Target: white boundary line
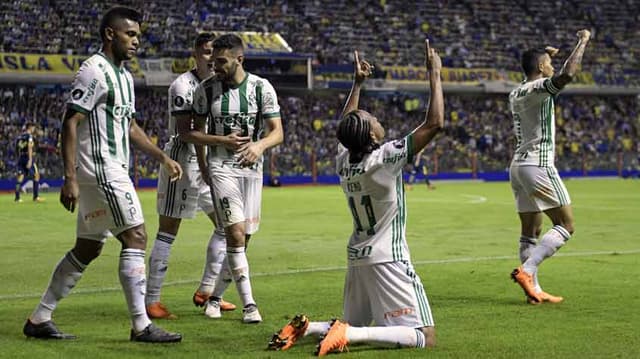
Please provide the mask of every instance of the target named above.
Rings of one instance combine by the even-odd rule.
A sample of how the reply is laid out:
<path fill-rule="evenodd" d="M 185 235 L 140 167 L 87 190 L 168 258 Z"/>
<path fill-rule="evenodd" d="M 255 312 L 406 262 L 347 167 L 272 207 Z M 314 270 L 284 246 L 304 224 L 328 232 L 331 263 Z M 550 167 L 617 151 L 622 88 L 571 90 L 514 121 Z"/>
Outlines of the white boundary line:
<path fill-rule="evenodd" d="M 504 260 L 516 260 L 517 256 L 510 255 L 506 256 L 467 257 L 443 259 L 413 261 L 414 266 L 438 264 L 467 263 L 472 262 L 482 262 Z M 342 271 L 346 270 L 346 266 L 336 266 L 332 267 L 320 267 L 271 272 L 252 273 L 250 277 L 264 277 L 319 272 Z M 611 251 L 594 251 L 567 253 L 557 253 L 554 257 L 584 257 L 602 255 L 625 255 L 640 254 L 640 249 L 631 249 L 633 250 Z M 73 294 L 92 294 L 109 292 L 121 290 L 121 287 L 107 287 L 103 288 L 90 288 L 74 290 Z M 10 300 L 19 299 L 38 298 L 42 294 L 29 293 L 31 294 L 22 294 L 0 295 L 0 300 Z M 197 283 L 197 280 L 177 280 L 179 281 L 168 282 L 163 285 L 167 286 L 179 285 L 193 283 Z"/>

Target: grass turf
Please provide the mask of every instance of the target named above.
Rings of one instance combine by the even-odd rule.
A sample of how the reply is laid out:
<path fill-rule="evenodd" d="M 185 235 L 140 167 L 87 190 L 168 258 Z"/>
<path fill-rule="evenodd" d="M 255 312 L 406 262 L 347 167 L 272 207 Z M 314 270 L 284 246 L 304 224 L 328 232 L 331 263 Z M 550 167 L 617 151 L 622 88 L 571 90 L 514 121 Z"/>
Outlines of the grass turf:
<path fill-rule="evenodd" d="M 561 305 L 526 306 L 521 289 L 509 279 L 509 273 L 517 264 L 519 225 L 508 183 L 438 183 L 435 192 L 419 185 L 407 193 L 408 215 L 407 235 L 414 264 L 425 285 L 436 322 L 438 345 L 434 350 L 387 350 L 366 346 L 351 346 L 345 357 L 424 357 L 443 358 L 480 357 L 503 358 L 637 357 L 640 347 L 637 325 L 640 321 L 638 279 L 640 275 L 640 245 L 637 241 L 640 182 L 628 180 L 566 180 L 574 206 L 577 232 L 565 247 L 541 267 L 540 278 L 546 291 L 566 297 Z M 156 321 L 161 326 L 184 334 L 184 342 L 174 345 L 152 345 L 128 342 L 129 321 L 117 274 L 119 243 L 109 238 L 101 256 L 93 262 L 71 295 L 61 302 L 53 318 L 62 329 L 80 336 L 76 341 L 56 342 L 25 339 L 20 330 L 48 282 L 53 267 L 74 242 L 75 216 L 64 211 L 57 201 L 57 193 L 45 194 L 47 202 L 14 204 L 12 195 L 0 195 L 0 323 L 0 343 L 3 357 L 12 358 L 41 356 L 57 358 L 84 357 L 108 358 L 139 357 L 227 357 L 240 358 L 311 357 L 315 347 L 314 338 L 304 338 L 288 352 L 265 352 L 267 340 L 297 312 L 304 312 L 317 321 L 341 316 L 342 290 L 346 260 L 346 243 L 351 226 L 350 214 L 340 189 L 334 186 L 320 187 L 265 188 L 261 229 L 252 240 L 248 251 L 254 293 L 264 319 L 260 325 L 241 325 L 241 311 L 225 313 L 220 320 L 206 319 L 190 300 L 200 278 L 211 226 L 204 214 L 184 222 L 173 248 L 162 301 L 180 317 L 174 321 Z M 154 190 L 139 192 L 146 217 L 150 251 L 157 227 Z M 224 299 L 240 303 L 232 285 Z M 543 232 L 550 228 L 547 220 Z"/>

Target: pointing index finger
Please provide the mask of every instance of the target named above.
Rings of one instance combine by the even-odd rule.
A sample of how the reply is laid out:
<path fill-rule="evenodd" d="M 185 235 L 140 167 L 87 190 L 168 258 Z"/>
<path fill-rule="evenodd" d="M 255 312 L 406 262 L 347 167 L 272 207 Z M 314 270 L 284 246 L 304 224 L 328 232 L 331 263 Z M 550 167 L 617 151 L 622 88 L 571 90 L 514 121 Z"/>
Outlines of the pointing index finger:
<path fill-rule="evenodd" d="M 357 66 L 360 62 L 358 52 L 356 49 L 354 52 L 354 60 Z"/>
<path fill-rule="evenodd" d="M 430 44 L 428 39 L 425 39 L 425 50 L 428 57 L 430 53 Z"/>

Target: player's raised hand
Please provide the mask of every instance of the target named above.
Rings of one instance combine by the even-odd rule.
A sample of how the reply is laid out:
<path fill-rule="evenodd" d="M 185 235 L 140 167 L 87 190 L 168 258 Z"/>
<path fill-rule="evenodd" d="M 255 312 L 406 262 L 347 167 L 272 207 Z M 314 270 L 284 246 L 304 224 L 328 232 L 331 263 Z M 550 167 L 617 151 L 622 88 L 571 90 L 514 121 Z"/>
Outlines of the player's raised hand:
<path fill-rule="evenodd" d="M 545 51 L 550 57 L 554 57 L 559 51 L 560 50 L 556 48 L 551 46 L 547 46 L 545 47 Z"/>
<path fill-rule="evenodd" d="M 359 55 L 357 49 L 354 53 L 354 78 L 357 83 L 361 83 L 368 77 L 373 73 L 374 67 L 364 60 L 359 60 Z"/>
<path fill-rule="evenodd" d="M 74 179 L 69 178 L 65 178 L 60 194 L 60 201 L 63 206 L 70 212 L 74 212 L 79 196 L 79 187 L 77 181 Z"/>
<path fill-rule="evenodd" d="M 179 163 L 166 156 L 164 161 L 163 164 L 169 175 L 170 179 L 172 182 L 177 180 L 181 178 L 183 173 L 182 169 Z"/>
<path fill-rule="evenodd" d="M 580 41 L 587 41 L 589 40 L 591 35 L 590 31 L 589 31 L 585 29 L 578 31 L 577 34 L 576 34 Z"/>
<path fill-rule="evenodd" d="M 428 71 L 434 70 L 438 71 L 441 70 L 442 66 L 441 58 L 439 56 L 436 50 L 430 47 L 429 39 L 425 39 L 425 48 L 426 66 Z"/>

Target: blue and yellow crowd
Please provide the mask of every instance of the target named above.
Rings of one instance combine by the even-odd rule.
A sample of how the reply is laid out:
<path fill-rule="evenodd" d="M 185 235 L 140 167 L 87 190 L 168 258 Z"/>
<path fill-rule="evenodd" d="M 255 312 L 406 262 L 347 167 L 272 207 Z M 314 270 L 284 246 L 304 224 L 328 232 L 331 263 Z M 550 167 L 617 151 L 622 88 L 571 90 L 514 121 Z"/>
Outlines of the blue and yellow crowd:
<path fill-rule="evenodd" d="M 640 98 L 633 96 L 594 96 L 560 95 L 556 112 L 557 128 L 557 167 L 561 170 L 582 170 L 584 164 L 590 169 L 616 170 L 619 156 L 624 156 L 626 166 L 638 167 L 640 119 Z M 446 94 L 445 99 L 445 134 L 430 144 L 426 152 L 437 165 L 438 172 L 470 171 L 475 157 L 478 171 L 506 171 L 513 148 L 512 122 L 508 112 L 506 95 L 462 95 Z M 334 157 L 336 153 L 335 129 L 345 93 L 332 92 L 327 94 L 311 93 L 305 95 L 281 93 L 279 99 L 285 131 L 285 142 L 267 155 L 267 163 L 273 162 L 273 169 L 280 175 L 311 175 L 314 164 L 318 175 L 334 175 Z M 15 86 L 0 88 L 0 178 L 12 178 L 15 174 L 17 159 L 15 141 L 22 132 L 25 122 L 37 123 L 36 134 L 37 162 L 43 178 L 59 178 L 61 174 L 61 160 L 57 151 L 57 142 L 66 95 L 64 89 L 59 87 L 30 87 Z M 378 117 L 387 130 L 387 138 L 397 138 L 409 132 L 424 119 L 425 95 L 400 93 L 366 96 L 361 100 L 362 106 Z M 155 143 L 162 147 L 167 140 L 167 96 L 165 91 L 142 90 L 137 96 L 138 121 Z M 137 152 L 135 159 L 139 176 L 149 178 L 157 177 L 158 164 Z M 265 165 L 266 172 L 270 171 L 269 165 Z"/>

